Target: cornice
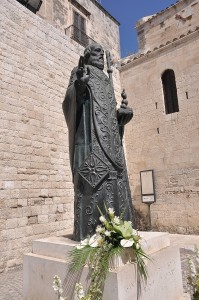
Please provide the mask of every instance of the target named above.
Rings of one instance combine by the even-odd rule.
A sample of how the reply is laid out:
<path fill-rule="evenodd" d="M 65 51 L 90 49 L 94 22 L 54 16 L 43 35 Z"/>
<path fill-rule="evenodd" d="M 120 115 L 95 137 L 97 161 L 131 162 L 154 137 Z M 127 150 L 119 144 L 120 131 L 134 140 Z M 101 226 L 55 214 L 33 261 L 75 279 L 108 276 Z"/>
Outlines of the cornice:
<path fill-rule="evenodd" d="M 99 1 L 94 0 L 89 0 L 94 4 L 106 15 L 119 26 L 120 26 L 119 20 L 118 22 L 104 7 L 98 2 Z"/>
<path fill-rule="evenodd" d="M 154 47 L 154 48 L 151 52 L 150 50 L 145 53 L 138 53 L 128 57 L 124 58 L 120 60 L 120 71 L 126 70 L 127 69 L 131 66 L 141 62 L 157 54 L 161 51 L 161 52 L 168 49 L 172 47 L 175 47 L 182 43 L 187 41 L 189 39 L 199 36 L 199 26 L 195 27 L 195 29 L 191 30 L 190 30 L 185 34 L 180 35 L 179 37 L 175 37 L 174 39 L 170 41 L 170 40 L 163 44 L 161 44 L 158 46 Z"/>

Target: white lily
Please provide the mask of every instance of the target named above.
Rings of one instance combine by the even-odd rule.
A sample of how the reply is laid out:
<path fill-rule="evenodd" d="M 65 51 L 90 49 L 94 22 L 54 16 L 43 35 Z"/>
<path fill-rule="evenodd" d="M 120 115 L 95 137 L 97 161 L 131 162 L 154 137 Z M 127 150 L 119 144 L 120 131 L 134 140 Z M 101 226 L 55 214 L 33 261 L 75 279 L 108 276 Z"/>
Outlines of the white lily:
<path fill-rule="evenodd" d="M 104 223 L 106 219 L 105 218 L 104 216 L 100 216 L 99 218 L 100 222 Z"/>
<path fill-rule="evenodd" d="M 77 245 L 76 248 L 79 249 L 83 249 L 87 244 L 88 246 L 89 241 L 90 240 L 86 238 L 85 240 L 84 238 L 84 240 L 80 242 L 81 243 Z"/>
<path fill-rule="evenodd" d="M 109 208 L 108 210 L 109 214 L 113 216 L 114 214 L 114 209 L 113 208 Z"/>
<path fill-rule="evenodd" d="M 98 233 L 102 233 L 104 230 L 104 228 L 100 226 L 97 226 L 96 231 Z"/>
<path fill-rule="evenodd" d="M 96 246 L 97 248 L 102 240 L 102 237 L 99 235 L 95 234 L 90 238 L 89 243 L 90 246 L 95 248 Z"/>
<path fill-rule="evenodd" d="M 140 246 L 137 242 L 136 247 L 136 249 L 139 250 L 140 248 Z"/>
<path fill-rule="evenodd" d="M 85 246 L 86 245 L 82 245 L 80 244 L 76 246 L 77 247 L 75 248 L 79 250 L 84 248 Z"/>
<path fill-rule="evenodd" d="M 113 221 L 116 225 L 120 225 L 120 218 L 117 216 L 115 216 L 113 220 Z"/>
<path fill-rule="evenodd" d="M 107 230 L 106 230 L 104 234 L 106 235 L 104 236 L 110 237 L 111 236 L 111 232 Z"/>
<path fill-rule="evenodd" d="M 138 235 L 137 231 L 134 229 L 132 229 L 132 234 L 134 235 Z"/>
<path fill-rule="evenodd" d="M 134 243 L 134 242 L 135 241 L 131 240 L 122 239 L 120 242 L 121 246 L 125 248 L 131 247 Z"/>

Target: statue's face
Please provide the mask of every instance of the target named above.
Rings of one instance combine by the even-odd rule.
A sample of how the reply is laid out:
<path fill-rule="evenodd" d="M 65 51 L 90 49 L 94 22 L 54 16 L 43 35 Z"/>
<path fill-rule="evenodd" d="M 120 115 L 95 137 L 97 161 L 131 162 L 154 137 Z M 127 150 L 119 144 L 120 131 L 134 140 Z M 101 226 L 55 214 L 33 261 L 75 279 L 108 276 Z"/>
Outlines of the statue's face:
<path fill-rule="evenodd" d="M 91 49 L 90 55 L 88 61 L 88 65 L 92 65 L 97 67 L 102 70 L 104 69 L 104 51 L 101 46 L 102 45 L 95 44 Z"/>

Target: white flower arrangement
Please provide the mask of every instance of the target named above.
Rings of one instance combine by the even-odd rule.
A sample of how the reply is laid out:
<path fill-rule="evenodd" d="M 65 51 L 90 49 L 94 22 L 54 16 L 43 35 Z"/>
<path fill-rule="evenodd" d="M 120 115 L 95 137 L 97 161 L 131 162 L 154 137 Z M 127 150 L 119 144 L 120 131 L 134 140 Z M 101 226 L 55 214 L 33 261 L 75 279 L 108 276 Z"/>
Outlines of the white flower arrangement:
<path fill-rule="evenodd" d="M 126 248 L 130 249 L 134 255 L 139 275 L 145 280 L 147 280 L 147 271 L 145 262 L 145 258 L 150 259 L 148 255 L 143 250 L 140 243 L 141 236 L 137 233 L 139 232 L 132 227 L 132 222 L 122 220 L 122 218 L 115 215 L 113 208 L 106 209 L 106 218 L 99 209 L 101 215 L 99 219 L 102 224 L 97 226 L 96 231 L 94 235 L 80 242 L 70 254 L 69 260 L 71 264 L 71 272 L 79 271 L 81 269 L 87 264 L 90 268 L 89 276 L 90 284 L 86 296 L 81 284 L 76 284 L 76 300 L 87 300 L 94 299 L 101 300 L 103 296 L 103 289 L 106 277 L 111 265 L 112 258 L 116 256 L 120 256 L 125 249 Z M 133 255 L 129 257 L 130 263 Z"/>

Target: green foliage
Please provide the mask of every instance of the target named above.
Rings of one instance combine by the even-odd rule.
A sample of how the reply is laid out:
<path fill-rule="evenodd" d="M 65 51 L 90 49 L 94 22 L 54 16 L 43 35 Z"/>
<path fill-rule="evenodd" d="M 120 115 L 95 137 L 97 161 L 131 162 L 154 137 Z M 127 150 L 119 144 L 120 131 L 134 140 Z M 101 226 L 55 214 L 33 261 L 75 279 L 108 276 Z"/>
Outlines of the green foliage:
<path fill-rule="evenodd" d="M 90 266 L 90 274 L 89 274 L 91 281 L 91 283 L 88 290 L 88 295 L 90 295 L 92 299 L 101 300 L 103 295 L 103 291 L 106 277 L 108 272 L 109 266 L 110 245 L 106 244 L 99 248 L 96 254 L 95 260 L 93 260 L 93 265 Z"/>
<path fill-rule="evenodd" d="M 189 259 L 190 274 L 188 277 L 188 283 L 191 289 L 192 297 L 193 300 L 199 300 L 199 251 L 197 247 L 198 246 L 195 246 L 194 253 L 194 257 L 191 259 Z"/>
<path fill-rule="evenodd" d="M 193 300 L 199 300 L 199 291 L 195 291 L 197 292 L 194 292 L 193 296 Z"/>
<path fill-rule="evenodd" d="M 142 249 L 140 249 L 135 252 L 135 261 L 137 264 L 138 271 L 141 277 L 144 281 L 147 281 L 148 274 L 146 264 L 144 260 L 143 261 L 143 257 L 147 259 L 151 260 L 151 259 L 148 255 L 144 253 Z"/>
<path fill-rule="evenodd" d="M 127 238 L 127 239 L 132 237 L 132 224 L 131 226 L 130 222 L 125 221 L 123 222 L 120 223 L 122 224 L 118 225 L 114 224 L 113 227 L 114 230 L 122 236 L 120 237 L 126 238 Z"/>
<path fill-rule="evenodd" d="M 92 263 L 96 255 L 98 248 L 93 248 L 88 245 L 81 249 L 78 249 L 76 248 L 69 252 L 69 256 L 67 260 L 70 264 L 70 271 L 72 272 L 76 272 L 82 269 L 88 262 Z"/>

